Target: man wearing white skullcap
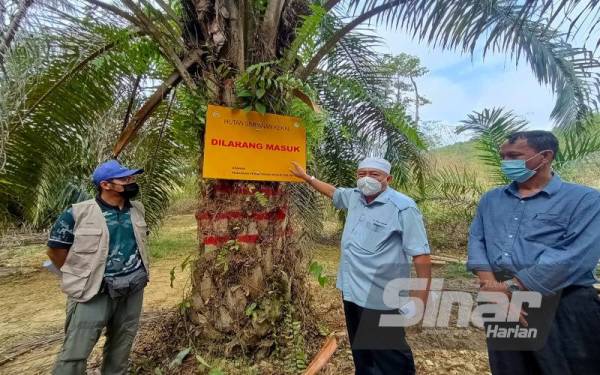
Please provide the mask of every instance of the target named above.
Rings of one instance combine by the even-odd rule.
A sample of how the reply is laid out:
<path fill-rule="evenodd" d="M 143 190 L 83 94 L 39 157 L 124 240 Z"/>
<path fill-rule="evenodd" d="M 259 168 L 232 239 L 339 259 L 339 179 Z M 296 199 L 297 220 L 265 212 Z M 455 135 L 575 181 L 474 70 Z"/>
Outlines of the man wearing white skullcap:
<path fill-rule="evenodd" d="M 341 255 L 336 286 L 342 293 L 346 321 L 356 373 L 362 375 L 415 374 L 415 368 L 412 353 L 406 341 L 403 327 L 416 324 L 421 320 L 428 295 L 431 273 L 430 252 L 422 217 L 414 201 L 405 195 L 391 188 L 391 164 L 383 158 L 367 157 L 358 164 L 356 188 L 337 188 L 308 174 L 296 163 L 292 163 L 291 173 L 305 181 L 316 190 L 332 199 L 335 207 L 347 211 L 341 245 Z M 410 280 L 410 267 L 412 259 L 418 279 Z M 411 289 L 421 289 L 408 295 L 410 281 L 421 283 Z"/>

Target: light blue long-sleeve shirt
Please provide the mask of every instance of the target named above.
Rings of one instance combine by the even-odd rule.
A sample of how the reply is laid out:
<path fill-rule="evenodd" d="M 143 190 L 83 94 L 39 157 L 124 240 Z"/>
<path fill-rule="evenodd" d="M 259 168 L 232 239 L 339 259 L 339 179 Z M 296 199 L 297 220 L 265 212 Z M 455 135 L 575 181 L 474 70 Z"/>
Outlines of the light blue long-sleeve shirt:
<path fill-rule="evenodd" d="M 600 193 L 594 189 L 575 184 L 564 182 L 555 174 L 548 184 L 539 192 L 533 196 L 521 199 L 516 182 L 490 191 L 482 197 L 470 229 L 467 268 L 473 271 L 481 270 L 499 272 L 517 277 L 527 289 L 549 295 L 570 285 L 590 286 L 596 282 L 594 271 L 600 257 Z"/>
<path fill-rule="evenodd" d="M 344 300 L 352 302 L 365 308 L 387 310 L 392 309 L 383 303 L 382 292 L 391 280 L 410 277 L 411 256 L 426 254 L 430 252 L 422 217 L 414 201 L 389 187 L 367 205 L 364 195 L 357 189 L 349 188 L 339 188 L 334 192 L 333 201 L 335 208 L 348 210 L 341 243 L 341 256 L 336 285 L 342 292 Z"/>

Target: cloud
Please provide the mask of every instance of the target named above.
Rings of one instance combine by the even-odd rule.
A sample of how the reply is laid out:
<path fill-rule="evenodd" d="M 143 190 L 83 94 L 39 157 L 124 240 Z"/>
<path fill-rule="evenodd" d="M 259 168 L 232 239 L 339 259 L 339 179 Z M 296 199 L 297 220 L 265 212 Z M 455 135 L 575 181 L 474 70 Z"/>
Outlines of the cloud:
<path fill-rule="evenodd" d="M 527 119 L 530 123 L 529 128 L 549 130 L 554 126 L 549 116 L 555 102 L 550 88 L 539 84 L 531 72 L 528 67 L 521 67 L 517 70 L 509 71 L 503 73 L 499 72 L 482 80 L 481 84 L 483 88 L 475 104 L 475 109 L 482 109 L 486 107 L 498 106 L 499 103 L 507 109 L 513 110 L 517 114 Z"/>
<path fill-rule="evenodd" d="M 516 68 L 514 61 L 501 54 L 492 54 L 483 59 L 480 53 L 473 57 L 456 52 L 433 49 L 425 44 L 411 40 L 406 34 L 378 29 L 377 33 L 384 38 L 388 47 L 381 48 L 381 52 L 397 54 L 403 52 L 420 57 L 423 66 L 429 69 L 431 73 L 418 79 L 421 94 L 432 102 L 422 108 L 422 121 L 439 121 L 445 124 L 456 124 L 474 110 L 495 107 L 504 107 L 527 119 L 531 124 L 530 129 L 551 129 L 553 125 L 548 117 L 554 105 L 554 99 L 550 89 L 539 84 L 524 61 Z"/>
<path fill-rule="evenodd" d="M 421 59 L 422 65 L 427 67 L 432 72 L 442 68 L 446 68 L 455 64 L 470 62 L 470 57 L 457 52 L 445 51 L 428 46 L 427 44 L 412 40 L 409 36 L 402 32 L 390 31 L 381 28 L 376 30 L 377 34 L 384 39 L 386 45 L 381 48 L 381 52 L 388 53 L 398 54 L 403 52 L 409 54 L 417 56 Z"/>
<path fill-rule="evenodd" d="M 456 123 L 465 117 L 466 113 L 470 112 L 468 106 L 470 101 L 471 93 L 467 92 L 466 87 L 448 78 L 441 75 L 431 75 L 420 79 L 418 83 L 420 90 L 420 94 L 430 100 L 431 104 L 426 105 L 422 107 L 421 116 L 424 121 L 440 121 L 446 123 Z"/>

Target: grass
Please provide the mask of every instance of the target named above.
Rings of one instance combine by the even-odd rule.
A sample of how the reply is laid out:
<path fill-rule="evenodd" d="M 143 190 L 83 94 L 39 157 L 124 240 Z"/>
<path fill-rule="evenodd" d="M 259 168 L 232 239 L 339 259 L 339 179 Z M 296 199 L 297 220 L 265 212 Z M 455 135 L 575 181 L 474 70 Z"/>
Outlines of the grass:
<path fill-rule="evenodd" d="M 468 170 L 477 172 L 478 177 L 486 177 L 488 167 L 479 160 L 475 141 L 469 141 L 467 142 L 461 142 L 440 148 L 431 150 L 431 154 L 439 167 L 456 166 L 463 167 Z"/>
<path fill-rule="evenodd" d="M 445 265 L 445 278 L 451 279 L 462 278 L 474 278 L 474 274 L 466 270 L 466 265 L 461 263 L 449 263 Z"/>
<path fill-rule="evenodd" d="M 156 234 L 151 234 L 149 246 L 150 250 L 150 255 L 152 259 L 159 259 L 169 257 L 177 257 L 195 252 L 198 248 L 197 227 L 197 223 L 195 217 L 191 214 L 184 215 L 170 216 L 163 219 L 162 224 Z"/>
<path fill-rule="evenodd" d="M 172 215 L 178 215 L 189 214 L 195 212 L 198 206 L 198 200 L 200 195 L 198 178 L 194 173 L 185 179 L 181 187 L 177 188 L 172 191 L 170 196 L 171 202 L 168 212 Z"/>

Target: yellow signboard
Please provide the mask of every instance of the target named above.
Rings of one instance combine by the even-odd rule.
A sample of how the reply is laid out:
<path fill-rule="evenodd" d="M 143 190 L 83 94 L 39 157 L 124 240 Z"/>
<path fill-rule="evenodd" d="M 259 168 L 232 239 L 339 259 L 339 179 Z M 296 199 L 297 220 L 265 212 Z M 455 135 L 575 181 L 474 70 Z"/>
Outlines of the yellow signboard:
<path fill-rule="evenodd" d="M 306 162 L 306 130 L 298 118 L 271 114 L 263 115 L 257 112 L 249 112 L 219 106 L 209 105 L 207 112 L 204 153 L 203 174 L 204 178 L 269 181 L 284 181 L 297 182 L 302 181 L 290 173 L 291 161 L 295 161 L 305 168 Z"/>

